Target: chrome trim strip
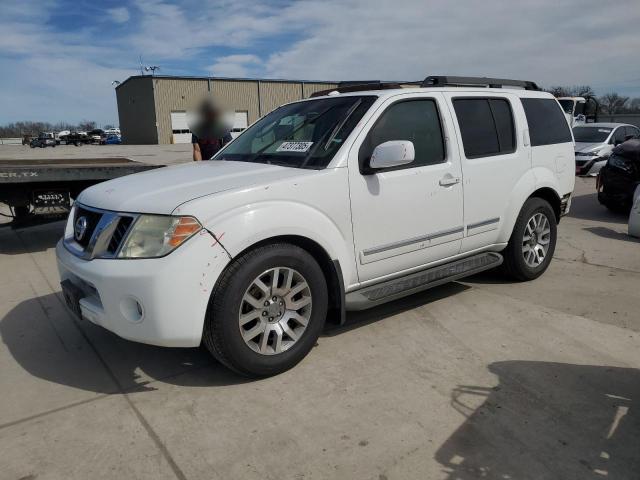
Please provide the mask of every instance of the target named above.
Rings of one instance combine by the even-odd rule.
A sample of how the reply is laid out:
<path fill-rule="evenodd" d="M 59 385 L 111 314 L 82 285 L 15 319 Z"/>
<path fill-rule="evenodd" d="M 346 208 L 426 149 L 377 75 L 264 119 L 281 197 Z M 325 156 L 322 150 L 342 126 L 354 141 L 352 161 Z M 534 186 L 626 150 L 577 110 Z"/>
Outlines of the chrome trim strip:
<path fill-rule="evenodd" d="M 492 224 L 497 223 L 501 220 L 498 216 L 497 218 L 494 218 L 471 224 L 467 224 L 467 230 L 473 229 L 481 227 Z"/>
<path fill-rule="evenodd" d="M 87 247 L 83 250 L 78 248 L 78 245 L 73 236 L 68 238 L 63 238 L 63 244 L 69 252 L 78 257 L 87 260 L 91 260 L 95 258 L 115 258 L 119 252 L 130 233 L 134 224 L 141 214 L 123 213 L 100 209 L 93 207 L 89 207 L 76 202 L 76 205 L 80 208 L 100 214 L 101 217 L 93 232 Z M 107 252 L 108 247 L 114 232 L 121 218 L 131 217 L 132 221 L 116 252 L 112 253 Z"/>
<path fill-rule="evenodd" d="M 453 234 L 464 232 L 464 228 L 462 226 L 451 229 L 444 230 L 422 236 L 399 241 L 364 250 L 362 251 L 362 255 L 365 256 L 371 255 L 417 243 L 434 239 Z"/>

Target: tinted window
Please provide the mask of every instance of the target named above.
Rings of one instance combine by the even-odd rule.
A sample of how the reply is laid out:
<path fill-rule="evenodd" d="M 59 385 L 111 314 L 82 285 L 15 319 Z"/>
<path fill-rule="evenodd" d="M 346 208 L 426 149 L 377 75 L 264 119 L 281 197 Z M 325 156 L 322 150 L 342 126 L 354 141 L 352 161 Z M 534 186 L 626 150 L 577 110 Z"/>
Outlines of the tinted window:
<path fill-rule="evenodd" d="M 501 99 L 490 99 L 489 102 L 493 115 L 496 126 L 501 153 L 513 152 L 515 149 L 515 138 L 512 113 L 508 101 Z"/>
<path fill-rule="evenodd" d="M 589 143 L 600 143 L 606 141 L 612 130 L 611 128 L 606 128 L 587 126 L 578 126 L 573 128 L 573 132 L 574 138 L 576 142 Z"/>
<path fill-rule="evenodd" d="M 633 127 L 626 127 L 626 136 L 630 136 L 637 137 L 640 132 L 637 128 Z"/>
<path fill-rule="evenodd" d="M 444 162 L 444 145 L 441 125 L 435 100 L 425 100 L 401 101 L 390 106 L 380 117 L 369 133 L 359 152 L 361 170 L 364 163 L 370 158 L 375 147 L 385 142 L 395 140 L 407 140 L 413 142 L 415 150 L 415 160 L 411 163 L 398 168 L 408 168 Z"/>
<path fill-rule="evenodd" d="M 537 146 L 569 142 L 572 142 L 571 133 L 566 118 L 563 113 L 556 100 L 552 99 L 538 98 L 522 98 L 522 102 L 528 123 L 531 146 Z"/>
<path fill-rule="evenodd" d="M 620 127 L 615 130 L 613 137 L 613 142 L 614 144 L 621 143 L 625 141 L 625 129 L 624 127 Z"/>
<path fill-rule="evenodd" d="M 514 152 L 515 148 L 515 140 L 513 118 L 509 103 L 504 99 L 473 98 L 471 99 L 455 99 L 453 103 L 460 128 L 466 157 L 471 158 Z"/>

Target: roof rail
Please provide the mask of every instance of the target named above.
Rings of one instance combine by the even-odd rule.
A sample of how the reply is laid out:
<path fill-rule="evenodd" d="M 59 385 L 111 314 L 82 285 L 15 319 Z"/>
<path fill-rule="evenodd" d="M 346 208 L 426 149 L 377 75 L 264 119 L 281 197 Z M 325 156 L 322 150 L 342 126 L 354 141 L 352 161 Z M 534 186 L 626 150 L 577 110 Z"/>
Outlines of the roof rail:
<path fill-rule="evenodd" d="M 377 81 L 351 81 L 339 82 L 338 86 L 334 88 L 318 91 L 310 95 L 310 97 L 315 97 L 327 95 L 334 91 L 341 93 L 355 92 L 360 91 L 374 90 L 397 89 L 401 88 L 401 84 L 394 82 L 384 82 L 376 80 Z"/>
<path fill-rule="evenodd" d="M 429 76 L 422 82 L 421 87 L 434 87 L 457 86 L 478 86 L 492 88 L 501 88 L 506 86 L 513 87 L 519 87 L 528 90 L 540 90 L 536 83 L 530 81 L 502 79 L 483 77 L 440 76 Z"/>

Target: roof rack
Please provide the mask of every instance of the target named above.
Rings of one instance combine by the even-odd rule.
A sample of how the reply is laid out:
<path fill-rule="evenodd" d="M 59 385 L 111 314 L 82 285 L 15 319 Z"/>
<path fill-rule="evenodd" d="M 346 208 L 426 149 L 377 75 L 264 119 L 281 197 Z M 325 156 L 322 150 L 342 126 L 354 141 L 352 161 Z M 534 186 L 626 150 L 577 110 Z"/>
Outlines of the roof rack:
<path fill-rule="evenodd" d="M 540 90 L 536 83 L 530 81 L 502 79 L 483 77 L 440 76 L 427 76 L 420 86 L 424 88 L 429 87 L 437 87 L 454 86 L 459 87 L 478 86 L 490 88 L 501 88 L 506 86 L 511 87 L 519 87 L 528 90 Z"/>
<path fill-rule="evenodd" d="M 374 90 L 397 89 L 401 88 L 401 84 L 394 82 L 384 82 L 377 80 L 373 81 L 349 81 L 339 82 L 337 87 L 329 89 L 318 91 L 310 95 L 310 97 L 314 97 L 323 96 L 335 91 L 340 93 L 344 93 L 361 91 Z"/>

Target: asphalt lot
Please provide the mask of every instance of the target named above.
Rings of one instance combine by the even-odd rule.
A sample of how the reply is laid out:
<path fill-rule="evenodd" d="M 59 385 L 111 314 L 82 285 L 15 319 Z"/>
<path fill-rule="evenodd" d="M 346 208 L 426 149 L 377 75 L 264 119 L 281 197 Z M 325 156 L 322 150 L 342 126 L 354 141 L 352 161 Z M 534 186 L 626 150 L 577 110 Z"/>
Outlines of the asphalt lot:
<path fill-rule="evenodd" d="M 555 258 L 546 274 L 532 283 L 508 283 L 495 273 L 487 273 L 348 317 L 345 327 L 327 329 L 309 356 L 293 370 L 273 378 L 249 382 L 229 372 L 200 349 L 164 349 L 127 342 L 87 322 L 73 320 L 62 303 L 53 248 L 62 231 L 62 222 L 15 231 L 0 229 L 0 479 L 97 479 L 101 478 L 260 479 L 534 479 L 640 478 L 640 294 L 640 241 L 626 236 L 626 219 L 607 212 L 595 199 L 593 179 L 578 179 L 571 214 L 561 221 Z"/>

